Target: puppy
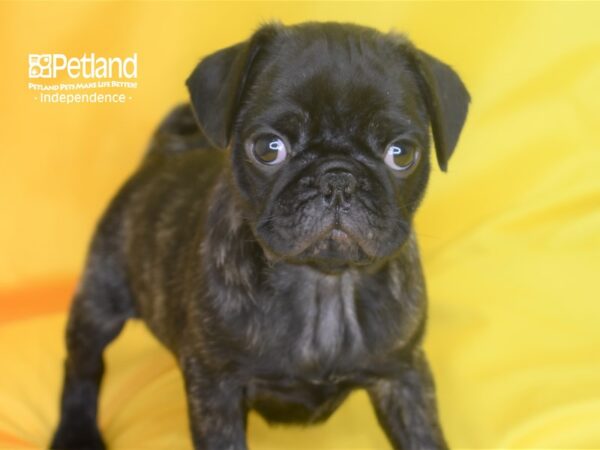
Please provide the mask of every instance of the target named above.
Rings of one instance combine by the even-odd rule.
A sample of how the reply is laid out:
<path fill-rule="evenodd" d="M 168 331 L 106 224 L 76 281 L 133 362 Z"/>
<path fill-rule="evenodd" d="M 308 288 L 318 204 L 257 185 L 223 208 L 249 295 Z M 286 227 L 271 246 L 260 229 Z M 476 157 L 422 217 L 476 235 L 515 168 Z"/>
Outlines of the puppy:
<path fill-rule="evenodd" d="M 426 316 L 426 293 L 412 221 L 428 182 L 431 128 L 439 167 L 445 170 L 466 117 L 470 97 L 456 73 L 448 66 L 416 48 L 405 38 L 354 25 L 308 23 L 289 27 L 273 24 L 263 26 L 248 40 L 205 57 L 187 80 L 192 105 L 180 107 L 161 125 L 142 164 L 115 197 L 98 226 L 90 248 L 85 270 L 70 312 L 60 423 L 51 444 L 52 449 L 105 449 L 96 421 L 99 388 L 104 368 L 102 351 L 119 333 L 127 319 L 142 318 L 154 335 L 175 355 L 184 377 L 193 448 L 207 450 L 245 450 L 247 413 L 253 408 L 270 422 L 309 424 L 326 420 L 353 389 L 366 388 L 379 421 L 394 449 L 447 449 L 437 416 L 433 381 L 421 346 Z"/>

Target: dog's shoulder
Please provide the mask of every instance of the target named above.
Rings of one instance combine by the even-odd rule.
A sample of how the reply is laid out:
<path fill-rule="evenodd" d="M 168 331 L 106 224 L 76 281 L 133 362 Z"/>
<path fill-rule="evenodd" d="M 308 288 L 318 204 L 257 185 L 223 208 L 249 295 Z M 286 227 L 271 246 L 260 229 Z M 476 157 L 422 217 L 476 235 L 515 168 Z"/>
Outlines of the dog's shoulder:
<path fill-rule="evenodd" d="M 215 149 L 214 147 L 206 137 L 197 124 L 190 105 L 188 104 L 182 104 L 175 107 L 162 121 L 154 132 L 145 156 L 147 156 L 158 153 L 165 154 L 179 153 L 191 151 Z"/>

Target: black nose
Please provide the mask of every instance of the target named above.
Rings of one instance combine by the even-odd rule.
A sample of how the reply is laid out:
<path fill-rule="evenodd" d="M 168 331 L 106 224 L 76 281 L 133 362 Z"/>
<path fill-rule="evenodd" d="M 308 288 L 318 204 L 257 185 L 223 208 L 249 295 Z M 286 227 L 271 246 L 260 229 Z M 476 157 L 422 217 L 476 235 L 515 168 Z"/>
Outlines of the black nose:
<path fill-rule="evenodd" d="M 325 202 L 329 206 L 335 205 L 340 206 L 344 206 L 348 204 L 356 188 L 356 178 L 348 171 L 341 169 L 335 169 L 326 172 L 319 178 L 319 188 Z"/>

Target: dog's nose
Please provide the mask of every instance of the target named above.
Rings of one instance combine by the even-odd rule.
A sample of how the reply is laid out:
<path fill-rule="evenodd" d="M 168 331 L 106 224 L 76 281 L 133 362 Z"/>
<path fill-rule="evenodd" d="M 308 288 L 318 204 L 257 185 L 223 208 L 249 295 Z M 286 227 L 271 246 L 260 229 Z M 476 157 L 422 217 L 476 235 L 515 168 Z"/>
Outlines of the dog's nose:
<path fill-rule="evenodd" d="M 337 205 L 338 206 L 344 206 L 349 202 L 356 188 L 356 179 L 352 173 L 342 169 L 335 169 L 326 172 L 319 178 L 319 188 L 325 202 L 329 206 Z"/>

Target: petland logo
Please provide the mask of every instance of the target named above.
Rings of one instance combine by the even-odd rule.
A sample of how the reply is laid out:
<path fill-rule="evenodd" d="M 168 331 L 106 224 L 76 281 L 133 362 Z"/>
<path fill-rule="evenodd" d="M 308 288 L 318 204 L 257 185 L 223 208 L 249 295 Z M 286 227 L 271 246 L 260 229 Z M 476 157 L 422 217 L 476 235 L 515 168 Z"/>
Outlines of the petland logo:
<path fill-rule="evenodd" d="M 40 94 L 33 98 L 42 103 L 60 103 L 67 104 L 90 103 L 124 103 L 131 99 L 130 90 L 138 88 L 138 57 L 137 53 L 125 58 L 115 57 L 98 57 L 94 53 L 84 54 L 80 57 L 68 57 L 60 52 L 50 54 L 29 54 L 29 65 L 28 72 L 29 78 L 28 89 Z"/>
<path fill-rule="evenodd" d="M 79 58 L 56 53 L 57 54 L 29 54 L 29 78 L 42 78 L 51 79 L 55 78 L 62 73 L 66 73 L 70 79 L 75 79 L 82 78 L 87 79 L 96 78 L 94 79 L 119 78 L 133 79 L 137 78 L 138 58 L 136 53 L 129 57 L 125 58 L 111 57 L 112 58 L 98 57 L 92 52 L 89 56 L 86 54 Z"/>

